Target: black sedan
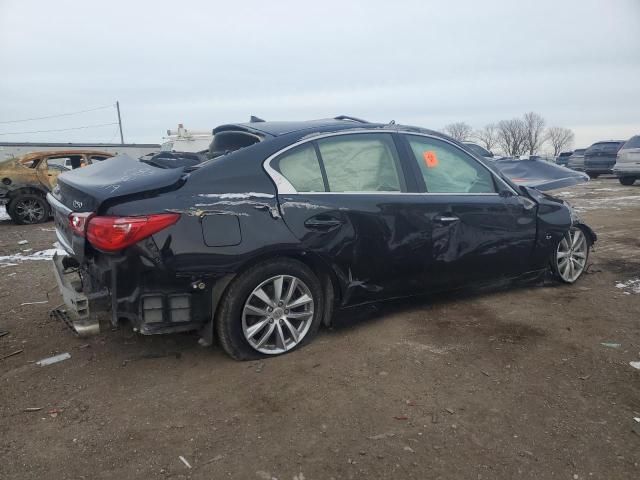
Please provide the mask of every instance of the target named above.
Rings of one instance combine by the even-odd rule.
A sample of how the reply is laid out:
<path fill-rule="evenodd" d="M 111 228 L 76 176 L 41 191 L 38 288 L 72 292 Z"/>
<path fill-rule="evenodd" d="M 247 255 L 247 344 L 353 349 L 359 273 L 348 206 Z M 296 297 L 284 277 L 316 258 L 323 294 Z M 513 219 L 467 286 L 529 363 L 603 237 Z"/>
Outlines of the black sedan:
<path fill-rule="evenodd" d="M 584 271 L 595 234 L 577 218 L 567 204 L 530 187 L 518 185 L 447 136 L 422 128 L 368 123 L 349 117 L 302 122 L 262 122 L 224 125 L 215 129 L 210 151 L 214 158 L 194 166 L 168 169 L 124 156 L 61 175 L 57 187 L 48 198 L 54 210 L 57 238 L 69 255 L 54 257 L 56 274 L 71 322 L 81 335 L 98 331 L 103 316 L 115 325 L 126 319 L 138 333 L 151 334 L 198 330 L 204 345 L 216 339 L 230 356 L 239 360 L 286 353 L 310 341 L 322 324 L 330 324 L 334 310 L 383 300 L 461 288 L 501 279 L 537 275 L 550 269 L 561 282 L 574 283 Z"/>

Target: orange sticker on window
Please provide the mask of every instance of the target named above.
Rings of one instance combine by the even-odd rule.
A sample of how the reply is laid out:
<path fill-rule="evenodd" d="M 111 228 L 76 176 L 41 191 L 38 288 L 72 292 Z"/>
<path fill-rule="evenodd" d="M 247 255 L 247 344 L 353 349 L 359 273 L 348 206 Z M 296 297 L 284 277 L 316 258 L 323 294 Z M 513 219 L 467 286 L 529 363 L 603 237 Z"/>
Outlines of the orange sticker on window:
<path fill-rule="evenodd" d="M 435 152 L 433 151 L 423 151 L 423 156 L 425 163 L 428 168 L 434 168 L 438 166 L 438 159 Z"/>

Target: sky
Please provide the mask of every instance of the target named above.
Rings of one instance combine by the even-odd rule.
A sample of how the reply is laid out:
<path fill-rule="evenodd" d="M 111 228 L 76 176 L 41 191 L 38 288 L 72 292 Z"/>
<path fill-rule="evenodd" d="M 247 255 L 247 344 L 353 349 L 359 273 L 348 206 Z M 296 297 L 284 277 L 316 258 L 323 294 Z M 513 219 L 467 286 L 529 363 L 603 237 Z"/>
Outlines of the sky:
<path fill-rule="evenodd" d="M 476 128 L 534 110 L 545 118 L 548 126 L 570 127 L 577 137 L 573 147 L 584 147 L 602 139 L 625 139 L 640 132 L 640 0 L 406 0 L 240 1 L 63 1 L 0 0 L 0 141 L 119 142 L 114 104 L 120 101 L 125 141 L 159 143 L 167 130 L 182 122 L 189 129 L 209 130 L 220 124 L 247 121 L 252 114 L 269 120 L 302 120 L 347 114 L 373 121 L 391 121 L 439 130 L 450 122 L 464 121 Z M 22 122 L 15 121 L 97 108 L 107 107 L 79 114 Z M 75 130 L 23 133 L 84 127 Z"/>

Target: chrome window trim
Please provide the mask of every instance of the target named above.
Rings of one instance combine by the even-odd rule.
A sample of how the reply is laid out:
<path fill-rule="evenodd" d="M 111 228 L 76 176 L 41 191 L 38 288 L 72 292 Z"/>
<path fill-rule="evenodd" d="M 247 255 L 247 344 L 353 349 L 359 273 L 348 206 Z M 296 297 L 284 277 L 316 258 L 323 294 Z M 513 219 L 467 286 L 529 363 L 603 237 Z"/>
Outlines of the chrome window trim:
<path fill-rule="evenodd" d="M 360 192 L 298 192 L 292 184 L 279 172 L 272 167 L 271 163 L 274 159 L 290 150 L 306 143 L 312 142 L 319 139 L 343 135 L 353 135 L 378 133 L 391 134 L 395 133 L 407 135 L 421 136 L 437 140 L 448 144 L 457 149 L 487 170 L 493 178 L 518 197 L 520 194 L 504 181 L 482 162 L 466 152 L 453 142 L 436 136 L 424 133 L 412 131 L 391 129 L 359 129 L 356 131 L 349 131 L 329 132 L 309 138 L 305 137 L 297 142 L 286 147 L 269 156 L 263 163 L 263 167 L 276 186 L 278 194 L 347 194 L 386 195 L 390 194 L 403 195 L 450 195 L 499 196 L 499 192 L 487 193 L 475 193 L 471 192 L 455 193 L 429 192 L 374 191 Z"/>

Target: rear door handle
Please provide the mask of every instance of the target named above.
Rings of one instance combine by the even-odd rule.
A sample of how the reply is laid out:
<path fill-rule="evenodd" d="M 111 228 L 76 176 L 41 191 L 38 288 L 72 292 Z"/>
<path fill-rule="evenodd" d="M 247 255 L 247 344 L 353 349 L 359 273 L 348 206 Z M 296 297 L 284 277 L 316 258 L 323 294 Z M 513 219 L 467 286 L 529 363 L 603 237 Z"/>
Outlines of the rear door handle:
<path fill-rule="evenodd" d="M 434 221 L 441 224 L 450 224 L 456 222 L 460 220 L 459 217 L 452 215 L 437 215 L 434 217 Z"/>
<path fill-rule="evenodd" d="M 312 218 L 305 221 L 305 226 L 310 229 L 321 230 L 328 230 L 339 226 L 343 223 L 341 220 L 332 218 L 323 219 L 319 218 Z"/>

